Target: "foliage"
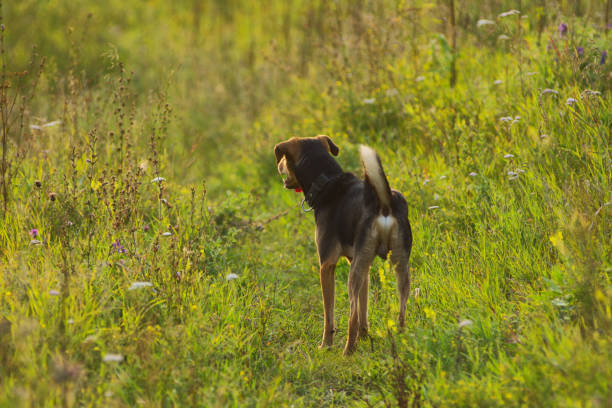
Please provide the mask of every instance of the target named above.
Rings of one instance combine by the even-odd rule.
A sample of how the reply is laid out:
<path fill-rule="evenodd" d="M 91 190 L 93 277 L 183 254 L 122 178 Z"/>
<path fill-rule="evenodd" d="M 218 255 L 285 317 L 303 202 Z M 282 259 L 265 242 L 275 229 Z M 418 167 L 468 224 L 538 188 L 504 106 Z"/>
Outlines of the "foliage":
<path fill-rule="evenodd" d="M 515 2 L 497 0 L 455 1 L 457 42 L 451 41 L 448 1 L 273 1 L 82 2 L 24 0 L 2 4 L 2 166 L 2 215 L 0 243 L 0 406 L 334 406 L 606 406 L 612 404 L 611 172 L 610 135 L 612 127 L 610 37 L 605 5 L 590 1 L 558 2 L 543 0 Z M 275 168 L 272 145 L 293 135 L 310 136 L 327 133 L 340 147 L 339 160 L 345 169 L 360 172 L 357 145 L 366 142 L 379 152 L 391 185 L 407 196 L 413 233 L 412 287 L 405 332 L 396 329 L 397 299 L 391 264 L 377 259 L 370 274 L 370 336 L 350 359 L 340 356 L 348 318 L 346 287 L 348 264 L 342 260 L 337 269 L 336 343 L 329 351 L 316 348 L 322 331 L 322 311 L 312 215 L 300 212 L 298 195 L 283 189 Z M 450 87 L 453 60 L 458 78 Z"/>

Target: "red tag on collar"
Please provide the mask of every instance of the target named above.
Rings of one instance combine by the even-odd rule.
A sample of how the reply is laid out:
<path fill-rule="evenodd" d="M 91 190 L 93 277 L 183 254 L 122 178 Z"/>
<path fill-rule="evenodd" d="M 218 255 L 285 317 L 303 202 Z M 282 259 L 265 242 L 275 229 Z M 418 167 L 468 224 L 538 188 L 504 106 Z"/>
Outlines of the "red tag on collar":
<path fill-rule="evenodd" d="M 302 191 L 302 189 L 301 188 L 297 188 L 293 190 L 297 193 L 303 192 Z"/>

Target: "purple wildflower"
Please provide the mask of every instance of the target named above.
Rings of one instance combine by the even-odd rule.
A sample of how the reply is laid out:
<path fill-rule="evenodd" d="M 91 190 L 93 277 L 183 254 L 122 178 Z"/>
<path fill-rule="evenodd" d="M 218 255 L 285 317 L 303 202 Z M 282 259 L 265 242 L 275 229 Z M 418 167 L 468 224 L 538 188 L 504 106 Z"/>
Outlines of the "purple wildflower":
<path fill-rule="evenodd" d="M 576 49 L 578 56 L 582 57 L 583 56 L 584 56 L 585 51 L 584 47 L 580 46 Z"/>
<path fill-rule="evenodd" d="M 29 235 L 30 235 L 32 239 L 34 239 L 38 236 L 39 232 L 38 229 L 34 229 L 36 228 L 29 230 Z"/>
<path fill-rule="evenodd" d="M 601 56 L 600 65 L 603 65 L 606 61 L 608 54 L 608 52 L 604 50 L 603 52 L 602 50 Z"/>
<path fill-rule="evenodd" d="M 122 253 L 120 254 L 127 253 L 127 249 L 124 247 L 122 245 L 119 240 L 118 238 L 112 245 L 112 252 L 117 253 Z"/>
<path fill-rule="evenodd" d="M 567 34 L 568 30 L 568 28 L 567 24 L 563 23 L 561 23 L 558 28 L 560 36 L 563 37 Z"/>

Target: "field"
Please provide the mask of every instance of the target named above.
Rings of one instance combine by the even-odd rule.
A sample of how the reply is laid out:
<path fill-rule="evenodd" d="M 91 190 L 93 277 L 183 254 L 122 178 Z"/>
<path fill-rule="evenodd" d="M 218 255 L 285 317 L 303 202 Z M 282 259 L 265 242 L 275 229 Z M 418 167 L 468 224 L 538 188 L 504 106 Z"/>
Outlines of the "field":
<path fill-rule="evenodd" d="M 0 407 L 247 406 L 466 407 L 612 407 L 612 107 L 612 1 L 494 0 L 287 0 L 74 1 L 2 0 L 0 110 Z M 348 319 L 347 278 L 350 264 L 342 259 L 336 270 L 336 333 L 334 346 L 320 350 L 323 314 L 312 214 L 300 210 L 301 195 L 283 188 L 272 151 L 275 144 L 291 136 L 329 135 L 340 148 L 338 160 L 345 170 L 361 173 L 358 146 L 366 143 L 378 152 L 391 185 L 407 198 L 414 240 L 411 259 L 412 282 L 405 330 L 398 330 L 396 282 L 391 263 L 377 259 L 370 272 L 370 333 L 351 357 L 342 357 Z"/>

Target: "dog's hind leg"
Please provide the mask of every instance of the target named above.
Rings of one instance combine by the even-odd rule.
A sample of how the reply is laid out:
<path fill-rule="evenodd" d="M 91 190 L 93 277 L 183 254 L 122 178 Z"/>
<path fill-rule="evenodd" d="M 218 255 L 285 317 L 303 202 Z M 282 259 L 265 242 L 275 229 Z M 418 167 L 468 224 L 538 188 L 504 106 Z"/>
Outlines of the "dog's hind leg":
<path fill-rule="evenodd" d="M 404 247 L 401 238 L 396 236 L 392 245 L 391 260 L 394 266 L 397 282 L 399 302 L 399 327 L 404 329 L 405 323 L 405 319 L 406 305 L 410 291 L 410 279 L 409 254 Z"/>
<path fill-rule="evenodd" d="M 358 302 L 361 291 L 368 277 L 369 270 L 375 255 L 375 249 L 366 245 L 366 248 L 361 248 L 351 264 L 348 281 L 348 291 L 350 306 L 350 312 L 348 326 L 348 331 L 347 340 L 344 351 L 345 356 L 353 353 L 356 348 L 356 341 L 359 331 L 359 319 Z"/>
<path fill-rule="evenodd" d="M 367 337 L 369 327 L 368 322 L 368 306 L 369 284 L 369 270 L 365 270 L 365 277 L 360 289 L 358 299 L 358 315 L 359 327 L 358 338 L 363 338 Z"/>

